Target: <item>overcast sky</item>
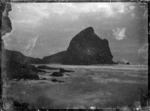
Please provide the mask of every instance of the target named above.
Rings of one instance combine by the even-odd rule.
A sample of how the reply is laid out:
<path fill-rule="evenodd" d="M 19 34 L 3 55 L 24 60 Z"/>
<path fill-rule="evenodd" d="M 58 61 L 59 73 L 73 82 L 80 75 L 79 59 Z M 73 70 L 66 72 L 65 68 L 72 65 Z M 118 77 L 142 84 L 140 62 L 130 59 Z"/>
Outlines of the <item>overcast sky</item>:
<path fill-rule="evenodd" d="M 134 59 L 136 55 L 140 52 L 144 50 L 143 48 L 147 43 L 147 5 L 140 5 L 136 3 L 122 3 L 124 2 L 116 3 L 102 3 L 97 3 L 12 3 L 12 10 L 9 14 L 10 20 L 11 18 L 13 28 L 12 32 L 3 37 L 5 43 L 5 47 L 8 49 L 15 50 L 19 51 L 26 55 L 34 57 L 38 57 L 42 58 L 43 56 L 47 56 L 67 49 L 70 41 L 75 35 L 85 28 L 91 26 L 94 28 L 95 32 L 100 38 L 104 38 L 108 39 L 110 48 L 112 53 L 116 59 Z M 130 56 L 133 55 L 133 57 Z M 132 61 L 138 61 L 137 60 Z"/>

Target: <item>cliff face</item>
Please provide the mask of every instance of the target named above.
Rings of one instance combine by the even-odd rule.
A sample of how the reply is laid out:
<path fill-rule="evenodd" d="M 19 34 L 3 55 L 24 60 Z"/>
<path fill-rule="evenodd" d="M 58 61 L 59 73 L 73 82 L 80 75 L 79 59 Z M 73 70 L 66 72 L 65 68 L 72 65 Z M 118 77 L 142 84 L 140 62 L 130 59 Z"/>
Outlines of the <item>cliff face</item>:
<path fill-rule="evenodd" d="M 72 64 L 81 65 L 98 64 L 112 64 L 114 63 L 112 59 L 113 57 L 110 50 L 108 40 L 99 38 L 95 33 L 93 28 L 91 27 L 89 27 L 83 30 L 79 33 L 72 39 L 68 48 L 67 47 L 66 56 L 65 54 L 63 64 Z"/>

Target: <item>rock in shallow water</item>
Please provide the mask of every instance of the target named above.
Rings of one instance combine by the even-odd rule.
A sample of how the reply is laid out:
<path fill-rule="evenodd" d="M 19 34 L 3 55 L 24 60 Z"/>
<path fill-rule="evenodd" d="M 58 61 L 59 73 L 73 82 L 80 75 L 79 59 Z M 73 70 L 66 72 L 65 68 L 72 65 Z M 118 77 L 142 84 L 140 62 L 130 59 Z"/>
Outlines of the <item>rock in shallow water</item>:
<path fill-rule="evenodd" d="M 58 76 L 63 76 L 63 74 L 59 72 L 53 72 L 51 76 L 60 77 Z"/>

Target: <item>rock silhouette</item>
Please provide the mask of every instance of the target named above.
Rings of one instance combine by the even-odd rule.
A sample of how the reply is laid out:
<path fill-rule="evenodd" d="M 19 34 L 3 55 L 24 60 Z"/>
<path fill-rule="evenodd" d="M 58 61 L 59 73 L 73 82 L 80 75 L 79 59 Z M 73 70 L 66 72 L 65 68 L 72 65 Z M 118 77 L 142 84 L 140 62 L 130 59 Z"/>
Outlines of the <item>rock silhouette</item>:
<path fill-rule="evenodd" d="M 61 68 L 59 69 L 60 73 L 70 72 L 74 72 L 74 71 L 63 69 L 65 68 Z"/>
<path fill-rule="evenodd" d="M 73 38 L 70 43 L 69 46 L 66 51 L 63 51 L 50 56 L 47 56 L 43 58 L 43 62 L 46 63 L 57 63 L 71 65 L 83 65 L 100 64 L 112 64 L 116 63 L 112 61 L 113 57 L 110 50 L 109 45 L 109 43 L 107 39 L 102 39 L 95 34 L 93 27 L 88 27 L 80 32 L 74 37 Z"/>
<path fill-rule="evenodd" d="M 74 72 L 74 71 L 63 69 L 65 68 L 59 68 L 59 72 L 53 72 L 51 76 L 60 77 L 58 76 L 63 76 L 63 73 L 68 72 Z"/>
<path fill-rule="evenodd" d="M 43 59 L 28 57 L 17 51 L 12 51 L 5 49 L 4 53 L 3 51 L 4 57 L 4 58 L 8 58 L 7 59 L 16 61 L 24 64 L 31 64 L 29 63 L 36 64 L 47 64 L 54 63 L 70 65 L 83 65 L 102 64 L 112 64 L 116 63 L 112 61 L 113 57 L 110 50 L 109 45 L 109 43 L 107 39 L 102 39 L 96 35 L 93 28 L 92 27 L 88 27 L 77 34 L 70 42 L 69 46 L 66 51 L 63 51 L 49 56 L 43 57 Z"/>
<path fill-rule="evenodd" d="M 53 82 L 56 82 L 61 83 L 65 81 L 58 80 L 54 78 L 50 80 Z"/>
<path fill-rule="evenodd" d="M 112 59 L 113 59 L 113 57 L 110 50 L 108 40 L 106 39 L 102 39 L 98 37 L 95 33 L 93 28 L 91 27 L 89 27 L 83 30 L 74 37 L 71 41 L 69 47 L 68 47 L 65 55 L 64 58 L 63 64 L 78 65 L 82 65 L 99 64 L 112 64 L 114 63 Z"/>

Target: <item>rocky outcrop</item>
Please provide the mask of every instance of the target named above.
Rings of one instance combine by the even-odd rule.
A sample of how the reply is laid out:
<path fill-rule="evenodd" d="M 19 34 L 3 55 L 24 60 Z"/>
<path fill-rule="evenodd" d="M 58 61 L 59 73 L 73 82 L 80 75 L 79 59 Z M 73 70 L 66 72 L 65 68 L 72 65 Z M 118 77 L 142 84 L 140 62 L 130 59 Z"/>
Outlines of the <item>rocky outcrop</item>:
<path fill-rule="evenodd" d="M 51 76 L 58 77 L 63 76 L 64 73 L 69 72 L 74 72 L 74 71 L 63 69 L 65 68 L 59 68 L 59 72 L 53 72 Z"/>
<path fill-rule="evenodd" d="M 4 73 L 5 71 L 7 75 L 6 78 L 10 80 L 13 79 L 18 79 L 16 80 L 25 79 L 31 79 L 38 80 L 39 78 L 40 77 L 36 74 L 39 72 L 37 68 L 33 65 L 29 65 L 20 63 L 15 61 L 8 61 L 10 62 L 6 62 L 3 66 L 2 68 Z"/>
<path fill-rule="evenodd" d="M 89 27 L 83 30 L 74 37 L 73 38 L 70 43 L 69 46 L 66 51 L 59 52 L 59 53 L 49 56 L 43 58 L 43 62 L 46 63 L 57 63 L 71 65 L 83 65 L 100 64 L 112 64 L 116 63 L 112 61 L 113 57 L 110 50 L 109 45 L 109 43 L 107 39 L 102 39 L 96 35 L 93 28 L 91 27 Z"/>
<path fill-rule="evenodd" d="M 112 64 L 114 63 L 112 59 L 113 59 L 113 57 L 110 50 L 109 45 L 109 43 L 107 39 L 102 39 L 98 37 L 95 33 L 93 28 L 91 27 L 89 27 L 83 30 L 74 37 L 71 41 L 69 47 L 68 47 L 66 52 L 64 58 L 63 64 L 69 64 L 74 65 L 72 64 L 81 65 L 99 64 Z"/>

